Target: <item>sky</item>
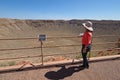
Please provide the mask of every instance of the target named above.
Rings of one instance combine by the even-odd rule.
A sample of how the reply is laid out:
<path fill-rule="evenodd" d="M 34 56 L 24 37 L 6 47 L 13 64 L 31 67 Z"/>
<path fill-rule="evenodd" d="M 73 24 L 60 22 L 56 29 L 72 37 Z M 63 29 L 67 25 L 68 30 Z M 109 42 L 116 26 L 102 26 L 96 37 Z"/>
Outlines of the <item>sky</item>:
<path fill-rule="evenodd" d="M 4 18 L 21 19 L 37 19 L 48 20 L 46 19 L 55 20 L 63 20 L 80 19 L 85 19 L 102 20 L 120 20 L 120 0 L 0 0 L 0 18 Z"/>

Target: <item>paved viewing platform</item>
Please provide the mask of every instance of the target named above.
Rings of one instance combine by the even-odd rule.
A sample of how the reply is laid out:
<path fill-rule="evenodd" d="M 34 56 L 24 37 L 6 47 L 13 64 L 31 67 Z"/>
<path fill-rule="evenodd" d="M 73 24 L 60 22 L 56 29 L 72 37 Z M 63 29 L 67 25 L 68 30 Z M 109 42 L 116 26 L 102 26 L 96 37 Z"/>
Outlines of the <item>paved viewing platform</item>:
<path fill-rule="evenodd" d="M 81 63 L 72 64 L 66 65 L 61 64 L 61 65 L 48 67 L 36 68 L 25 69 L 20 71 L 1 72 L 0 75 L 0 80 L 120 80 L 120 57 L 117 57 L 117 58 L 100 61 L 101 60 L 96 61 L 92 61 L 91 60 L 89 69 L 84 69 L 80 67 Z"/>

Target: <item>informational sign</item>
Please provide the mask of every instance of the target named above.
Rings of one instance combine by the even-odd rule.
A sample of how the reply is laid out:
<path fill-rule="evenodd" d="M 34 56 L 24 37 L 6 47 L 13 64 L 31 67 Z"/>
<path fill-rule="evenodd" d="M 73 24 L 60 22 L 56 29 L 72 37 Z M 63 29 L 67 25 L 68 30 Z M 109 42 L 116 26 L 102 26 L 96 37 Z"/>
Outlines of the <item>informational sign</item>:
<path fill-rule="evenodd" d="M 41 41 L 46 41 L 46 35 L 44 34 L 40 34 L 38 40 L 39 38 L 39 40 L 41 43 L 41 53 L 42 59 L 41 57 L 42 64 L 43 66 L 43 56 L 44 58 L 43 54 L 42 45 L 43 47 L 43 42 Z"/>
<path fill-rule="evenodd" d="M 40 36 L 39 34 L 39 41 L 46 41 L 46 35 L 45 34 L 41 34 Z"/>

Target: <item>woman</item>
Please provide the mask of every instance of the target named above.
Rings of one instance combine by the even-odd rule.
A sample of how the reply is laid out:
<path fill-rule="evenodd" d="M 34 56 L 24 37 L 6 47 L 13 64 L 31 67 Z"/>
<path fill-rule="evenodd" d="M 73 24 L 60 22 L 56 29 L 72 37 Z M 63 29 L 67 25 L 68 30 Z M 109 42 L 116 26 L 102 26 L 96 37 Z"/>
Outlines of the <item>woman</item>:
<path fill-rule="evenodd" d="M 83 64 L 82 67 L 87 68 L 89 68 L 88 59 L 87 58 L 87 54 L 90 50 L 91 49 L 92 37 L 93 28 L 92 27 L 92 22 L 88 21 L 85 21 L 87 22 L 82 24 L 85 29 L 85 31 L 82 37 L 82 47 L 81 51 L 83 60 Z"/>

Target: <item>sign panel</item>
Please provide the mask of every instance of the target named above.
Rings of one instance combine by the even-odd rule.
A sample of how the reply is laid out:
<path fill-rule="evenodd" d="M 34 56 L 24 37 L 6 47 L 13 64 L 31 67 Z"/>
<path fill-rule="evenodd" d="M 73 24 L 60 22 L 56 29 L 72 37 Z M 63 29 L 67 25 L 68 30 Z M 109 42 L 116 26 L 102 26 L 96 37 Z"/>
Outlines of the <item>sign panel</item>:
<path fill-rule="evenodd" d="M 46 35 L 42 34 L 40 35 L 39 36 L 39 41 L 46 41 Z"/>

